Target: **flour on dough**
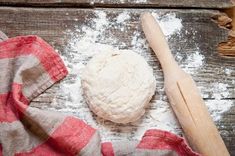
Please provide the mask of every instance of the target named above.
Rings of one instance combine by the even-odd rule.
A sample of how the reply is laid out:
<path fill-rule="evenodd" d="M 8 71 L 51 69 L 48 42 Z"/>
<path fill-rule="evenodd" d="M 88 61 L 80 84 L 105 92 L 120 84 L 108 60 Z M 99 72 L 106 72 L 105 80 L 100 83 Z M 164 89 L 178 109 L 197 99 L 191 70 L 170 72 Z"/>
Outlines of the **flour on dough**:
<path fill-rule="evenodd" d="M 89 61 L 82 74 L 82 86 L 85 98 L 87 103 L 92 111 L 99 116 L 105 119 L 118 123 L 127 123 L 132 122 L 140 118 L 145 112 L 145 108 L 148 104 L 155 92 L 156 85 L 156 81 L 151 67 L 147 63 L 143 57 L 136 53 L 132 51 L 128 50 L 119 50 L 109 49 L 96 55 Z"/>

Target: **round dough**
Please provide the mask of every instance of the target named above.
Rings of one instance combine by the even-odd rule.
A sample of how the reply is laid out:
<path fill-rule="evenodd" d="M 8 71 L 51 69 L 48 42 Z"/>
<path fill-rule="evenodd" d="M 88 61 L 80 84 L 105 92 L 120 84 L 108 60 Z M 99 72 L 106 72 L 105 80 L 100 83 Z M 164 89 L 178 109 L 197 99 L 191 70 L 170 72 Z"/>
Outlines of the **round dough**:
<path fill-rule="evenodd" d="M 117 50 L 111 49 L 100 53 L 96 55 L 89 61 L 82 74 L 82 86 L 84 93 L 85 98 L 90 108 L 94 113 L 103 118 L 117 123 L 127 123 L 132 122 L 140 118 L 145 112 L 145 108 L 148 104 L 155 92 L 156 85 L 156 81 L 151 68 L 147 63 L 143 57 L 136 53 L 132 51 L 128 50 Z"/>

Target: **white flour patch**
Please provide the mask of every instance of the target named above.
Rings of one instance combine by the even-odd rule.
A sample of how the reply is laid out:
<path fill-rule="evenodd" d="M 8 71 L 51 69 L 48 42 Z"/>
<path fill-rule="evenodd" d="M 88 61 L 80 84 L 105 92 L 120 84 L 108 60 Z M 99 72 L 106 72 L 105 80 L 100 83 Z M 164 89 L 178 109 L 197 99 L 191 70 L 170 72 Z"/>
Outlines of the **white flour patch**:
<path fill-rule="evenodd" d="M 227 68 L 225 69 L 224 70 L 225 74 L 227 75 L 231 75 L 232 71 L 231 69 Z"/>
<path fill-rule="evenodd" d="M 122 23 L 126 20 L 129 20 L 130 18 L 130 17 L 129 13 L 125 11 L 126 12 L 123 12 L 117 16 L 116 21 L 118 23 Z"/>
<path fill-rule="evenodd" d="M 182 20 L 178 18 L 177 18 L 175 13 L 170 13 L 163 16 L 159 17 L 159 15 L 155 13 L 152 13 L 152 14 L 158 22 L 165 36 L 169 37 L 171 35 L 175 34 L 175 33 L 180 31 L 182 27 Z"/>
<path fill-rule="evenodd" d="M 227 111 L 232 107 L 233 101 L 231 100 L 225 99 L 230 97 L 230 94 L 228 88 L 228 84 L 223 83 L 219 82 L 214 82 L 216 83 L 212 83 L 208 86 L 211 86 L 206 88 L 203 87 L 201 88 L 202 92 L 206 91 L 210 93 L 212 99 L 210 100 L 206 100 L 205 102 L 212 117 L 214 121 L 219 121 L 221 118 L 223 113 Z"/>
<path fill-rule="evenodd" d="M 97 117 L 92 113 L 90 111 L 82 95 L 81 82 L 80 77 L 84 67 L 91 57 L 107 48 L 111 48 L 111 46 L 117 46 L 117 48 L 129 47 L 146 58 L 147 60 L 152 59 L 145 53 L 149 53 L 149 48 L 147 43 L 145 37 L 141 35 L 141 29 L 136 29 L 130 36 L 128 33 L 129 44 L 127 40 L 123 41 L 111 33 L 106 33 L 111 29 L 117 29 L 122 34 L 129 32 L 128 25 L 133 23 L 130 22 L 130 14 L 126 12 L 121 13 L 111 19 L 109 19 L 104 11 L 96 11 L 94 17 L 87 20 L 84 25 L 75 26 L 73 30 L 67 30 L 65 33 L 69 40 L 63 52 L 67 56 L 63 58 L 70 74 L 61 82 L 56 96 L 51 105 L 48 109 L 64 112 L 69 112 L 83 120 L 93 127 L 98 128 L 104 141 L 127 139 L 135 140 L 140 138 L 146 130 L 152 128 L 156 128 L 170 131 L 177 134 L 181 133 L 181 130 L 176 118 L 168 102 L 162 85 L 157 88 L 159 98 L 153 99 L 150 107 L 144 117 L 133 123 L 125 125 L 125 126 L 106 121 Z M 177 18 L 174 13 L 169 13 L 159 17 L 156 13 L 153 13 L 160 23 L 161 26 L 167 39 L 174 35 L 179 33 L 182 28 L 181 19 Z M 192 52 L 185 57 L 183 54 L 175 56 L 185 61 L 180 63 L 187 72 L 195 72 L 203 66 L 204 56 L 201 54 L 199 49 L 196 49 L 194 53 Z M 227 109 L 227 106 L 219 105 L 221 106 L 215 105 L 216 100 L 207 102 L 209 109 L 213 116 L 218 116 Z M 221 94 L 221 97 L 229 96 L 225 94 Z"/>
<path fill-rule="evenodd" d="M 215 100 L 219 100 L 223 98 L 227 98 L 229 97 L 229 93 L 227 87 L 228 89 L 228 84 L 226 84 L 217 82 L 212 84 L 213 88 L 212 87 L 213 98 L 215 98 Z"/>
<path fill-rule="evenodd" d="M 199 70 L 204 64 L 204 57 L 199 51 L 199 49 L 195 49 L 197 50 L 189 53 L 191 54 L 188 54 L 186 59 L 182 62 L 180 62 L 180 65 L 184 71 L 190 74 L 193 74 Z M 179 56 L 181 55 L 179 54 L 178 54 Z"/>
<path fill-rule="evenodd" d="M 211 115 L 214 121 L 218 121 L 222 118 L 222 114 L 226 112 L 232 107 L 233 103 L 233 101 L 231 100 L 225 100 L 221 99 L 219 100 L 210 100 L 206 101 L 206 104 Z"/>

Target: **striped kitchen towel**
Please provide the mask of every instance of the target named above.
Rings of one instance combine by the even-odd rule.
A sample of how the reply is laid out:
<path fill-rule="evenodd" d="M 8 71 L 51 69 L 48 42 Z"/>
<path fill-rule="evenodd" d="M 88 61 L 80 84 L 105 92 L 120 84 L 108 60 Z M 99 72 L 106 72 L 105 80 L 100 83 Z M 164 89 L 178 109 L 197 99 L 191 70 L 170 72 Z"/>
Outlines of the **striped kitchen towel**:
<path fill-rule="evenodd" d="M 73 116 L 63 115 L 59 113 L 43 110 L 30 106 L 30 101 L 39 95 L 52 85 L 66 76 L 68 72 L 63 62 L 60 57 L 48 43 L 36 36 L 23 36 L 7 39 L 6 36 L 0 35 L 0 50 L 0 139 L 0 156 L 26 156 L 30 155 L 39 156 L 71 156 L 75 155 L 90 156 L 112 156 L 125 155 L 142 156 L 147 155 L 149 156 L 154 155 L 168 156 L 172 155 L 187 156 L 195 156 L 199 155 L 191 150 L 187 145 L 184 139 L 168 132 L 154 129 L 147 131 L 140 142 L 108 142 L 102 143 L 98 131 L 85 123 L 85 122 Z"/>

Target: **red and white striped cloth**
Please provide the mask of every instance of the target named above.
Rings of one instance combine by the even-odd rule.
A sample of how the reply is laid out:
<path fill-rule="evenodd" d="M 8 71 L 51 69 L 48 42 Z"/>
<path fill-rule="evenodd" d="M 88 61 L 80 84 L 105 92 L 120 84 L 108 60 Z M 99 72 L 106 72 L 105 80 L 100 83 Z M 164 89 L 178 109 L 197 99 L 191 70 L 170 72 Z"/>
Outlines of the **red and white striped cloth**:
<path fill-rule="evenodd" d="M 196 156 L 200 155 L 191 150 L 187 145 L 184 139 L 168 132 L 154 129 L 146 131 L 140 142 L 131 142 L 101 143 L 98 130 L 94 129 L 83 121 L 75 117 L 71 116 L 62 115 L 58 113 L 47 111 L 36 108 L 30 106 L 30 101 L 58 81 L 64 78 L 68 73 L 60 57 L 50 45 L 37 36 L 20 36 L 2 41 L 5 37 L 0 37 L 0 127 L 0 155 L 9 156 L 26 156 L 30 155 L 39 156 L 71 156 L 75 155 L 90 156 L 117 156 L 122 155 L 145 156 L 145 155 L 164 156 L 176 155 L 183 156 Z"/>

